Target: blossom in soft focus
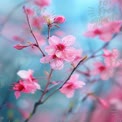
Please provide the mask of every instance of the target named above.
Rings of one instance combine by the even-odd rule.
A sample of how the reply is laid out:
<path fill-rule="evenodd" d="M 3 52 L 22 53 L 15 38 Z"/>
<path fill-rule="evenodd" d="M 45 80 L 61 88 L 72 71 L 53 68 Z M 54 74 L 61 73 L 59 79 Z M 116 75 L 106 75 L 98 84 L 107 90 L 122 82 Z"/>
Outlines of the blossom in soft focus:
<path fill-rule="evenodd" d="M 25 12 L 29 15 L 31 16 L 34 15 L 34 11 L 30 8 L 25 8 Z"/>
<path fill-rule="evenodd" d="M 33 77 L 33 71 L 31 70 L 25 71 L 27 70 L 21 70 L 17 73 L 18 75 L 19 77 L 20 75 L 21 80 L 20 80 L 16 83 L 13 85 L 13 89 L 15 92 L 15 94 L 16 98 L 20 97 L 21 92 L 26 93 L 33 93 L 37 90 L 40 89 L 40 85 L 36 82 L 38 81 Z"/>
<path fill-rule="evenodd" d="M 13 35 L 13 40 L 20 42 L 24 42 L 25 41 L 24 38 L 23 38 L 19 36 L 15 35 L 14 37 Z"/>
<path fill-rule="evenodd" d="M 100 39 L 106 42 L 110 41 L 113 37 L 115 33 L 116 34 L 119 33 L 122 25 L 122 21 L 111 21 L 113 22 L 102 23 L 104 24 L 100 27 L 97 27 L 93 29 L 89 30 L 88 31 L 84 33 L 84 36 L 93 38 L 97 36 L 99 36 Z"/>
<path fill-rule="evenodd" d="M 65 17 L 63 16 L 56 16 L 54 19 L 54 23 L 60 24 L 65 22 Z"/>
<path fill-rule="evenodd" d="M 50 37 L 49 40 L 49 46 L 46 47 L 45 50 L 48 54 L 48 55 L 42 58 L 41 57 L 41 61 L 40 59 L 41 63 L 50 63 L 51 67 L 54 69 L 62 70 L 60 69 L 62 69 L 64 65 L 64 61 L 71 62 L 75 60 L 79 57 L 79 50 L 74 49 L 76 48 L 70 47 L 74 44 L 75 38 L 75 37 L 70 35 L 65 37 L 62 40 L 59 38 L 55 36 Z"/>
<path fill-rule="evenodd" d="M 17 49 L 17 50 L 21 50 L 27 47 L 29 47 L 21 44 L 18 44 L 13 47 Z"/>
<path fill-rule="evenodd" d="M 70 79 L 66 82 L 60 90 L 60 92 L 67 96 L 69 98 L 73 97 L 75 90 L 78 89 L 82 88 L 85 84 L 83 81 L 78 80 L 79 76 L 80 75 L 75 74 L 73 75 L 72 75 Z"/>
<path fill-rule="evenodd" d="M 103 53 L 104 59 L 106 64 L 111 66 L 112 67 L 116 67 L 120 65 L 120 60 L 118 60 L 119 55 L 119 51 L 116 49 L 110 50 L 104 49 L 104 55 Z"/>
<path fill-rule="evenodd" d="M 114 67 L 108 66 L 105 64 L 101 62 L 95 62 L 94 67 L 95 67 L 93 71 L 91 72 L 95 75 L 100 75 L 100 78 L 103 80 L 107 80 L 111 77 L 113 76 L 113 70 L 114 72 L 113 68 Z"/>
<path fill-rule="evenodd" d="M 67 61 L 71 61 L 69 62 L 73 61 L 76 55 L 76 49 L 72 47 L 70 47 L 74 44 L 75 40 L 75 37 L 71 35 L 69 35 L 65 37 L 61 40 L 60 38 L 59 38 L 55 36 L 50 37 L 49 40 L 49 46 L 47 46 L 45 50 L 48 54 L 49 55 L 54 55 L 54 54 L 59 58 L 61 58 Z"/>
<path fill-rule="evenodd" d="M 49 6 L 51 2 L 51 0 L 35 0 L 34 3 L 40 7 L 42 7 Z"/>
<path fill-rule="evenodd" d="M 40 17 L 34 17 L 31 19 L 31 23 L 33 27 L 40 28 L 42 26 L 43 22 L 42 18 Z"/>

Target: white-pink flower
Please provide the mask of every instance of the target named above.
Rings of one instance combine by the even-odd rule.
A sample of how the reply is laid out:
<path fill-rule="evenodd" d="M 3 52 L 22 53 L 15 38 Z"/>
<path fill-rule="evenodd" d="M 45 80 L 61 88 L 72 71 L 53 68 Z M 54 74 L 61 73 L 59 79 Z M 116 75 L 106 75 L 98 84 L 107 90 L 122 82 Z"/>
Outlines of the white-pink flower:
<path fill-rule="evenodd" d="M 71 77 L 64 85 L 60 90 L 60 92 L 67 96 L 69 98 L 73 97 L 75 90 L 78 89 L 82 88 L 85 84 L 83 81 L 78 80 L 79 76 L 80 75 L 75 74 L 71 76 Z"/>
<path fill-rule="evenodd" d="M 40 89 L 40 85 L 36 82 L 38 81 L 33 77 L 33 70 L 27 70 L 29 71 L 24 70 L 20 70 L 17 74 L 19 74 L 17 75 L 21 77 L 21 80 L 20 80 L 16 83 L 13 85 L 13 89 L 15 92 L 15 94 L 16 98 L 20 97 L 21 93 L 21 92 L 26 93 L 34 93 L 35 91 Z"/>
<path fill-rule="evenodd" d="M 62 39 L 59 38 L 55 36 L 50 37 L 49 40 L 49 46 L 47 46 L 45 50 L 48 54 L 49 55 L 54 55 L 54 54 L 59 58 L 66 60 L 64 61 L 69 61 L 69 62 L 73 61 L 76 55 L 76 49 L 72 47 L 70 47 L 74 44 L 75 40 L 75 37 L 71 35 L 69 35 L 67 36 Z"/>

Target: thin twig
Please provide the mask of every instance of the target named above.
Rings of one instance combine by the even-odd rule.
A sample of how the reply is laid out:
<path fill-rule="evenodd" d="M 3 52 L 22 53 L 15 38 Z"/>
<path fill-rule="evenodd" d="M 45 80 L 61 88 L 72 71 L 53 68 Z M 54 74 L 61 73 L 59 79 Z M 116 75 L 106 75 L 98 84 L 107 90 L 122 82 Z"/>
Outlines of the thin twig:
<path fill-rule="evenodd" d="M 45 94 L 47 93 L 48 87 L 50 83 L 50 79 L 52 75 L 53 71 L 53 70 L 52 68 L 48 77 L 48 81 L 44 90 L 39 100 L 35 103 L 32 111 L 30 115 L 25 121 L 26 122 L 28 122 L 31 118 L 36 112 L 37 109 L 39 105 L 43 104 L 42 100 Z"/>
<path fill-rule="evenodd" d="M 30 32 L 35 40 L 36 42 L 36 47 L 39 49 L 43 56 L 44 58 L 45 55 L 41 48 L 40 47 L 37 39 L 34 33 L 33 32 L 30 22 L 29 17 L 25 9 L 25 7 L 23 7 L 24 11 L 26 15 L 27 22 L 30 30 Z"/>
<path fill-rule="evenodd" d="M 68 77 L 59 88 L 58 88 L 53 92 L 46 98 L 45 99 L 43 102 L 43 103 L 47 101 L 48 99 L 49 98 L 53 95 L 60 89 L 63 87 L 63 86 L 70 78 L 75 71 L 82 62 L 87 59 L 87 56 L 86 56 L 77 64 L 76 68 L 75 66 L 74 68 Z"/>

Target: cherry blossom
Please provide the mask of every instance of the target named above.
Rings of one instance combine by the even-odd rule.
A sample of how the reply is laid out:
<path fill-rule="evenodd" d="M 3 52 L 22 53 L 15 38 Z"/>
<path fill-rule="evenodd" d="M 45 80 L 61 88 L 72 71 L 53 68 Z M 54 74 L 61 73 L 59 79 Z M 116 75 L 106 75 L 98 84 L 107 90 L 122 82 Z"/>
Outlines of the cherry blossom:
<path fill-rule="evenodd" d="M 19 78 L 23 78 L 16 83 L 14 83 L 13 88 L 13 89 L 15 92 L 16 99 L 17 98 L 19 98 L 21 94 L 21 92 L 26 93 L 35 93 L 35 91 L 40 89 L 40 85 L 36 82 L 38 81 L 33 77 L 33 71 L 31 70 L 25 71 L 27 70 L 22 70 L 18 71 L 17 75 L 21 77 Z"/>
<path fill-rule="evenodd" d="M 42 26 L 43 20 L 42 18 L 38 16 L 39 17 L 35 17 L 31 18 L 31 23 L 33 27 L 40 28 Z"/>
<path fill-rule="evenodd" d="M 106 42 L 110 41 L 112 38 L 114 34 L 119 33 L 122 25 L 122 21 L 111 21 L 113 22 L 102 23 L 104 24 L 100 27 L 97 27 L 93 29 L 89 30 L 86 32 L 85 32 L 84 36 L 93 38 L 97 36 L 99 36 L 100 39 Z"/>
<path fill-rule="evenodd" d="M 64 94 L 65 95 L 67 95 L 65 96 L 69 98 L 73 97 L 75 90 L 78 89 L 82 88 L 85 84 L 83 81 L 79 81 L 79 79 L 78 81 L 79 75 L 75 74 L 71 76 L 71 77 L 64 85 L 60 90 L 60 92 Z"/>
<path fill-rule="evenodd" d="M 59 38 L 55 36 L 50 37 L 49 40 L 49 46 L 47 46 L 45 50 L 48 54 L 49 55 L 54 55 L 54 54 L 59 58 L 61 58 L 65 60 L 70 62 L 73 61 L 76 55 L 76 49 L 72 47 L 70 47 L 74 44 L 75 40 L 75 37 L 71 35 L 69 35 L 65 37 L 61 40 L 60 38 Z"/>
<path fill-rule="evenodd" d="M 93 69 L 92 74 L 96 75 L 100 75 L 100 78 L 103 80 L 107 80 L 111 77 L 113 76 L 113 71 L 114 71 L 113 67 L 109 66 L 108 66 L 105 64 L 101 62 L 95 62 L 94 67 L 95 65 L 94 71 Z"/>

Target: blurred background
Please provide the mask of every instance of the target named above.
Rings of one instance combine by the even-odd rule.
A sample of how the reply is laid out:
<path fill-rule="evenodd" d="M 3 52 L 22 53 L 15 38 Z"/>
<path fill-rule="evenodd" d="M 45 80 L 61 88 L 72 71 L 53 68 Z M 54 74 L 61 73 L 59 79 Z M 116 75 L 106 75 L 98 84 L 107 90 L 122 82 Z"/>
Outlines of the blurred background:
<path fill-rule="evenodd" d="M 40 64 L 40 60 L 41 56 L 37 50 L 32 51 L 32 49 L 26 49 L 19 51 L 12 47 L 18 42 L 12 37 L 18 36 L 25 39 L 27 41 L 33 41 L 33 38 L 28 33 L 24 27 L 26 28 L 27 24 L 26 20 L 25 15 L 22 8 L 24 5 L 32 8 L 36 10 L 40 13 L 42 13 L 33 5 L 31 0 L 1 0 L 0 3 L 0 122 L 23 122 L 32 110 L 34 103 L 38 100 L 41 93 L 38 91 L 34 94 L 24 94 L 18 99 L 16 99 L 13 92 L 11 87 L 12 83 L 17 82 L 19 78 L 16 73 L 20 70 L 34 69 L 34 76 L 38 78 L 42 88 L 45 86 L 46 81 L 44 77 L 45 75 L 45 71 L 49 71 L 49 66 Z M 94 83 L 90 83 L 86 77 L 81 75 L 80 79 L 89 84 L 81 91 L 77 91 L 72 99 L 68 99 L 63 95 L 61 93 L 57 93 L 50 98 L 47 102 L 40 106 L 36 114 L 32 118 L 29 122 L 85 122 L 122 122 L 122 93 L 121 89 L 122 81 L 122 77 L 119 78 L 119 82 L 114 83 L 112 82 L 117 81 L 117 75 L 107 81 L 100 80 Z M 66 22 L 60 26 L 59 32 L 65 35 L 70 34 L 76 36 L 77 40 L 74 46 L 83 50 L 83 55 L 90 55 L 94 51 L 100 48 L 104 43 L 97 38 L 91 39 L 84 37 L 83 34 L 88 28 L 89 23 L 98 26 L 104 21 L 108 21 L 121 20 L 121 6 L 112 3 L 112 0 L 58 0 L 52 0 L 50 6 L 44 9 L 54 15 L 62 15 L 66 17 Z M 114 38 L 108 47 L 109 49 L 116 48 L 122 53 L 122 46 L 121 37 L 122 37 L 121 33 Z M 55 82 L 55 80 L 64 80 L 68 76 L 67 72 L 68 64 L 66 64 L 64 70 L 54 72 L 52 78 Z M 93 92 L 97 96 L 104 99 L 109 104 L 109 108 L 106 108 L 102 105 L 103 103 L 91 98 L 88 98 L 82 101 L 88 92 Z M 47 33 L 47 28 L 45 27 L 42 32 L 46 37 Z M 93 67 L 91 62 L 86 63 L 86 66 Z M 51 34 L 56 33 L 56 29 L 52 29 Z M 112 117 L 114 117 L 114 121 L 113 121 Z M 39 78 L 41 76 L 44 78 Z M 83 69 L 81 66 L 81 70 Z"/>

